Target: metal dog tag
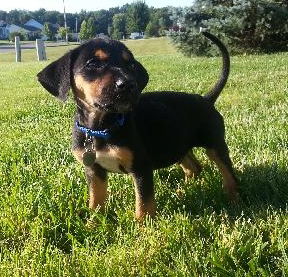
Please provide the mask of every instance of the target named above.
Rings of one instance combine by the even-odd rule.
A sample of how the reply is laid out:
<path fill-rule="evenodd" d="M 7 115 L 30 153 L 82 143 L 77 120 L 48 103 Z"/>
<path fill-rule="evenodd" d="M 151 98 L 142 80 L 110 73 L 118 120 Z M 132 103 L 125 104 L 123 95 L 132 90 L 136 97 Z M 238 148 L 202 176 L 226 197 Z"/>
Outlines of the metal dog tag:
<path fill-rule="evenodd" d="M 83 160 L 83 164 L 86 166 L 92 166 L 95 162 L 96 158 L 96 154 L 95 152 L 90 150 L 91 149 L 86 149 L 84 153 L 82 155 Z"/>
<path fill-rule="evenodd" d="M 95 162 L 96 158 L 96 154 L 94 144 L 92 138 L 92 137 L 87 134 L 86 135 L 86 139 L 84 144 L 85 150 L 85 151 L 82 155 L 83 160 L 83 164 L 86 166 L 92 166 Z"/>

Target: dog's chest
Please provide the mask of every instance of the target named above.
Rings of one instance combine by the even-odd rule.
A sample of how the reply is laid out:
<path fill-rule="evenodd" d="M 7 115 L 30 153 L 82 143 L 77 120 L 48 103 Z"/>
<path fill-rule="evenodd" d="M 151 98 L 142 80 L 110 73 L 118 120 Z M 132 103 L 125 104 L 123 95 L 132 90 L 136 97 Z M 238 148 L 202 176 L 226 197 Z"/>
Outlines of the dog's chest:
<path fill-rule="evenodd" d="M 133 153 L 129 149 L 125 147 L 108 146 L 100 150 L 96 150 L 96 162 L 100 165 L 105 169 L 111 172 L 120 173 L 127 173 L 131 171 L 133 159 Z"/>

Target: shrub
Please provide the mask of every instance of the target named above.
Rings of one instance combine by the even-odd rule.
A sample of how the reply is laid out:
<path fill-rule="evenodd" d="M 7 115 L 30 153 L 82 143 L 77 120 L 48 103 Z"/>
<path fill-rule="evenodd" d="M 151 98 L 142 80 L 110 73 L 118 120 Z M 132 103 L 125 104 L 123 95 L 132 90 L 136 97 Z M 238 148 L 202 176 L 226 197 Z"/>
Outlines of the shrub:
<path fill-rule="evenodd" d="M 21 41 L 26 40 L 27 40 L 27 35 L 21 32 L 13 32 L 9 34 L 9 40 L 15 42 L 15 37 L 18 36 L 19 36 L 19 37 Z"/>
<path fill-rule="evenodd" d="M 158 37 L 159 35 L 159 31 L 160 27 L 157 21 L 149 21 L 149 22 L 146 27 L 145 31 L 145 35 L 148 37 Z"/>
<path fill-rule="evenodd" d="M 267 52 L 288 51 L 288 4 L 284 1 L 272 2 L 268 0 L 257 1 L 255 0 L 244 0 L 226 1 L 225 5 L 220 1 L 212 4 L 207 0 L 205 5 L 197 5 L 197 1 L 193 7 L 182 11 L 182 30 L 171 30 L 170 35 L 181 51 L 188 55 L 194 54 L 198 55 L 209 54 L 213 53 L 208 43 L 199 34 L 199 27 L 206 27 L 213 33 L 221 38 L 229 47 L 231 53 L 256 52 Z"/>

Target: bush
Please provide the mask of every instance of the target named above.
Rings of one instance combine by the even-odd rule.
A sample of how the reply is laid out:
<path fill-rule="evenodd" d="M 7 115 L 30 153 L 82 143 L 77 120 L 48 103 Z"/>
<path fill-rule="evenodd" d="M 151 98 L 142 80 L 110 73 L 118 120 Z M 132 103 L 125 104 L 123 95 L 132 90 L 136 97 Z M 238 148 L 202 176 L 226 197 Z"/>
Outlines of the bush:
<path fill-rule="evenodd" d="M 39 33 L 36 33 L 32 34 L 30 36 L 30 33 L 27 37 L 27 40 L 33 41 L 37 39 L 40 39 L 41 38 L 41 34 Z"/>
<path fill-rule="evenodd" d="M 255 0 L 236 0 L 225 5 L 219 4 L 196 5 L 189 9 L 182 11 L 182 29 L 177 31 L 173 30 L 169 33 L 173 40 L 181 51 L 188 55 L 194 54 L 199 55 L 213 54 L 214 50 L 212 50 L 207 42 L 203 37 L 199 35 L 199 27 L 206 27 L 211 32 L 220 37 L 229 47 L 231 53 L 256 52 L 267 52 L 288 51 L 288 4 L 279 2 L 273 3 L 268 0 L 257 1 Z"/>
<path fill-rule="evenodd" d="M 13 32 L 9 34 L 9 40 L 15 42 L 15 37 L 18 36 L 19 36 L 19 37 L 21 41 L 26 40 L 27 40 L 27 35 L 21 32 Z"/>
<path fill-rule="evenodd" d="M 149 22 L 146 27 L 145 32 L 146 37 L 158 37 L 159 35 L 159 31 L 160 27 L 158 23 L 155 21 L 149 21 Z"/>

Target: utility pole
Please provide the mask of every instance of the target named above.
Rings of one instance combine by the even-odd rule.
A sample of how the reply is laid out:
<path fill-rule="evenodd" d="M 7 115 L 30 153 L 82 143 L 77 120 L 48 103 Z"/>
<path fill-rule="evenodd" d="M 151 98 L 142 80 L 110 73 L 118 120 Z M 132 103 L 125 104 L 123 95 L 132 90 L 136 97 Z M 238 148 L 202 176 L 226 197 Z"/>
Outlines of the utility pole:
<path fill-rule="evenodd" d="M 63 0 L 63 4 L 64 14 L 64 25 L 66 32 L 66 37 L 65 35 L 66 41 L 67 45 L 68 43 L 68 33 L 67 26 L 66 15 L 65 8 L 65 4 L 64 0 Z"/>
<path fill-rule="evenodd" d="M 78 19 L 76 16 L 75 29 L 75 30 L 77 38 L 77 43 L 78 41 Z"/>

